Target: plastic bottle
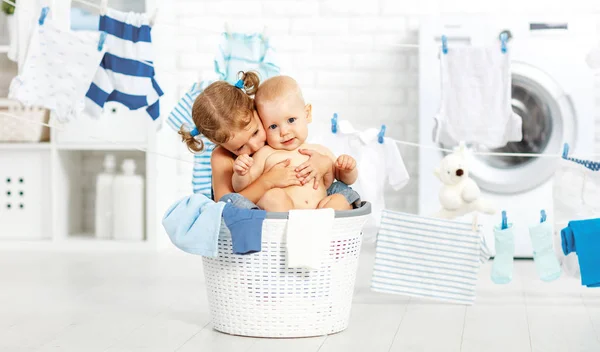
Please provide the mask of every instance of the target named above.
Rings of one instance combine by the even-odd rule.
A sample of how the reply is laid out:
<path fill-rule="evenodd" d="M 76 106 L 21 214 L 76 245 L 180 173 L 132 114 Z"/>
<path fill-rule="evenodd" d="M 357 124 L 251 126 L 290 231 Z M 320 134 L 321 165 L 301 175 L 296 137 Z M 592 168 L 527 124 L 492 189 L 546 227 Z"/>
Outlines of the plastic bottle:
<path fill-rule="evenodd" d="M 97 175 L 96 184 L 95 215 L 95 234 L 96 238 L 107 239 L 112 238 L 113 233 L 112 229 L 113 223 L 112 214 L 113 200 L 112 202 L 113 190 L 113 184 L 115 176 L 116 161 L 115 156 L 111 154 L 107 154 L 105 157 L 103 162 L 104 170 Z"/>
<path fill-rule="evenodd" d="M 114 238 L 118 240 L 144 240 L 144 180 L 142 176 L 135 174 L 136 165 L 134 159 L 125 159 L 122 164 L 122 174 L 116 175 L 113 186 L 113 220 Z"/>

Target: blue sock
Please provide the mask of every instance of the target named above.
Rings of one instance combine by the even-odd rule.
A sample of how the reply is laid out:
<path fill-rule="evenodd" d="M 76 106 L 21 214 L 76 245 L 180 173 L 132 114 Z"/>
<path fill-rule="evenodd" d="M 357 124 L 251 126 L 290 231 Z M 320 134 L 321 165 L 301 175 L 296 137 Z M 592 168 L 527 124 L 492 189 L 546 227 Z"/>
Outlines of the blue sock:
<path fill-rule="evenodd" d="M 552 235 L 552 227 L 549 222 L 545 221 L 534 226 L 530 226 L 529 230 L 533 248 L 534 260 L 538 274 L 541 280 L 546 281 L 552 281 L 560 277 L 561 273 L 560 265 L 553 250 Z"/>
<path fill-rule="evenodd" d="M 511 282 L 513 273 L 515 245 L 514 238 L 514 228 L 511 223 L 505 230 L 497 226 L 494 227 L 495 245 L 496 254 L 493 261 L 491 276 L 492 281 L 497 284 L 506 284 Z"/>

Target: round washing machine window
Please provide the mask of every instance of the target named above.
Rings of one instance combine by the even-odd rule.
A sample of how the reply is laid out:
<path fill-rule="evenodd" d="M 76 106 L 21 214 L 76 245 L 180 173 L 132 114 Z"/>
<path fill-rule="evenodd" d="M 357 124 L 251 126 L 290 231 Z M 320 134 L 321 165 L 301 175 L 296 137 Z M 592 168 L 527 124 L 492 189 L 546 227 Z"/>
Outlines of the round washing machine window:
<path fill-rule="evenodd" d="M 555 81 L 544 72 L 528 64 L 513 62 L 511 66 L 512 74 L 512 110 L 522 118 L 522 129 L 523 139 L 518 142 L 511 142 L 501 148 L 490 150 L 479 150 L 494 152 L 536 154 L 541 153 L 560 154 L 564 140 L 573 140 L 573 133 L 576 122 L 572 106 L 568 97 Z M 476 155 L 471 160 L 471 175 L 482 189 L 489 192 L 501 194 L 521 193 L 537 187 L 545 182 L 553 175 L 556 166 L 554 158 L 517 156 L 486 156 Z"/>

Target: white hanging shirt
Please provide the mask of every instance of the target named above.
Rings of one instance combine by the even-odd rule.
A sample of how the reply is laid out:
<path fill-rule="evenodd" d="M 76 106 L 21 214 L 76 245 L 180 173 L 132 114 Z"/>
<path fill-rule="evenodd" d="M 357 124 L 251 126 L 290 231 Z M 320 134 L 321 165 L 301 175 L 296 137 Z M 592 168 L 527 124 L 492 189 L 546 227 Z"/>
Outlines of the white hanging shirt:
<path fill-rule="evenodd" d="M 360 194 L 361 200 L 370 202 L 372 206 L 372 214 L 365 227 L 375 226 L 379 227 L 382 210 L 386 208 L 384 196 L 386 181 L 397 191 L 404 187 L 409 182 L 409 175 L 397 146 L 393 140 L 384 137 L 384 143 L 378 143 L 378 129 L 372 128 L 362 131 L 355 130 L 349 121 L 339 119 L 337 133 L 331 133 L 331 125 L 312 125 L 309 135 L 310 143 L 320 144 L 329 148 L 337 158 L 344 153 L 355 158 L 357 162 L 358 174 L 357 182 L 350 186 Z"/>

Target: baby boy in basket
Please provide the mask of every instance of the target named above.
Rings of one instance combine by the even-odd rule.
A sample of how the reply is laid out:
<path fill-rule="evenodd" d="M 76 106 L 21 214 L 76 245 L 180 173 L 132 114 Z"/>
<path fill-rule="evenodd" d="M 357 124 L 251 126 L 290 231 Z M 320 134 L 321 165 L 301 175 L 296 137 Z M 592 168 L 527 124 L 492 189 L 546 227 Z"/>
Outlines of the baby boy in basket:
<path fill-rule="evenodd" d="M 305 143 L 308 135 L 308 124 L 312 119 L 312 106 L 305 103 L 299 86 L 295 80 L 287 76 L 277 76 L 267 80 L 259 86 L 255 98 L 257 110 L 266 132 L 267 144 L 252 156 L 241 155 L 235 160 L 232 181 L 234 191 L 239 192 L 248 186 L 264 172 L 283 160 L 290 159 L 290 165 L 295 166 L 303 177 L 301 186 L 292 186 L 284 188 L 274 188 L 266 192 L 256 205 L 267 211 L 284 212 L 294 209 L 332 208 L 336 210 L 348 210 L 352 208 L 345 196 L 339 193 L 327 196 L 327 188 L 333 183 L 334 178 L 348 185 L 353 184 L 358 177 L 355 159 L 348 155 L 342 155 L 336 159 L 329 149 L 320 145 Z M 316 154 L 308 161 L 314 150 L 329 159 L 320 160 Z"/>

